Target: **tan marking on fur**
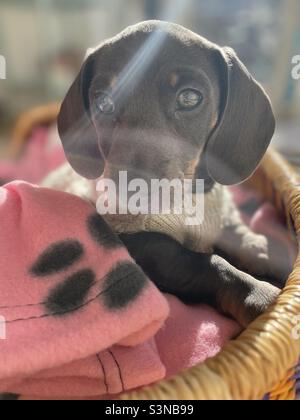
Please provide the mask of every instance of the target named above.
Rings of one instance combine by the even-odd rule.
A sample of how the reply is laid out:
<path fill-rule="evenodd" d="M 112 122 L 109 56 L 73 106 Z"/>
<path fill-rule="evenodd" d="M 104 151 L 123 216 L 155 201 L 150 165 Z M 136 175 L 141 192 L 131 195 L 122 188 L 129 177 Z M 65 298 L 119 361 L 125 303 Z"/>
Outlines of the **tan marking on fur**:
<path fill-rule="evenodd" d="M 114 76 L 111 81 L 110 86 L 113 90 L 117 85 L 118 80 L 117 76 Z"/>
<path fill-rule="evenodd" d="M 176 87 L 179 81 L 179 75 L 175 72 L 174 72 L 170 74 L 169 79 L 168 81 L 170 86 L 174 88 Z"/>
<path fill-rule="evenodd" d="M 189 162 L 186 170 L 186 178 L 188 179 L 192 179 L 195 173 L 197 166 L 199 162 L 199 158 L 195 159 L 194 159 Z"/>
<path fill-rule="evenodd" d="M 212 122 L 211 125 L 211 129 L 214 129 L 216 126 L 218 122 L 218 118 L 219 118 L 217 111 L 213 116 Z"/>

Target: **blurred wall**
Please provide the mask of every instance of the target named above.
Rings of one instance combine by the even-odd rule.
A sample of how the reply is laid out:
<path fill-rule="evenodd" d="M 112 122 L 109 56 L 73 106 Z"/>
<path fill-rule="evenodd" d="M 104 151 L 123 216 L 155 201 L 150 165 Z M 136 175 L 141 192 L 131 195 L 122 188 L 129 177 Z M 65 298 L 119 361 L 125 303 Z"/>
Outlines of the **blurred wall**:
<path fill-rule="evenodd" d="M 275 106 L 282 116 L 291 117 L 300 117 L 300 81 L 292 77 L 292 71 L 293 67 L 292 60 L 293 57 L 300 54 L 300 0 L 285 0 L 282 9 L 280 24 L 279 29 L 281 35 L 279 39 L 275 56 L 272 90 L 272 98 Z"/>
<path fill-rule="evenodd" d="M 7 80 L 0 85 L 0 122 L 6 122 L 10 115 L 14 116 L 24 109 L 38 103 L 61 99 L 66 91 L 79 67 L 87 48 L 116 33 L 130 24 L 149 18 L 159 18 L 171 20 L 182 24 L 222 45 L 229 45 L 236 49 L 239 55 L 254 74 L 265 86 L 271 95 L 278 115 L 300 117 L 300 84 L 291 79 L 291 57 L 294 52 L 300 54 L 300 0 L 294 0 L 125 0 L 0 0 L 0 53 L 5 56 L 7 63 Z"/>
<path fill-rule="evenodd" d="M 0 0 L 0 53 L 5 56 L 7 63 L 7 81 L 1 84 L 0 102 L 5 103 L 6 111 L 15 113 L 26 107 L 42 101 L 47 101 L 60 98 L 74 77 L 75 70 L 68 72 L 63 70 L 61 62 L 66 54 L 73 59 L 74 68 L 79 66 L 87 48 L 98 43 L 106 37 L 111 36 L 121 28 L 144 18 L 143 2 L 136 0 L 127 1 L 124 9 L 125 2 L 121 0 L 78 1 L 74 0 L 63 1 L 39 0 L 32 1 Z"/>

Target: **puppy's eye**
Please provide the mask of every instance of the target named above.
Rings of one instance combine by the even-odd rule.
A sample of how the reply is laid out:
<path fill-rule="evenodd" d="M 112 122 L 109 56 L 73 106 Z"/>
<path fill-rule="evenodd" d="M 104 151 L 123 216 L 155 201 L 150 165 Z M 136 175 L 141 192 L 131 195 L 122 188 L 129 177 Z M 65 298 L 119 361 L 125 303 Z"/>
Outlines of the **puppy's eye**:
<path fill-rule="evenodd" d="M 100 111 L 104 114 L 111 114 L 115 112 L 115 105 L 113 100 L 111 96 L 107 94 L 103 93 L 96 97 L 96 104 Z"/>
<path fill-rule="evenodd" d="M 203 100 L 203 98 L 202 94 L 198 91 L 194 89 L 185 89 L 180 92 L 177 97 L 177 105 L 179 110 L 185 111 L 189 111 L 194 109 L 198 106 L 200 105 Z"/>

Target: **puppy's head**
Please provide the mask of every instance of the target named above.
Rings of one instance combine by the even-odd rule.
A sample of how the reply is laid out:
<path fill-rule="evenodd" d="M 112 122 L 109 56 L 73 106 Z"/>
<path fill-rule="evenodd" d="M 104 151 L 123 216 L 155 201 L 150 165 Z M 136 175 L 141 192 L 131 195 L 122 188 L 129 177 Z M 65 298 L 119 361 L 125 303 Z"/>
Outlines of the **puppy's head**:
<path fill-rule="evenodd" d="M 204 174 L 210 179 L 225 185 L 239 183 L 248 178 L 256 168 L 264 154 L 274 133 L 275 123 L 270 101 L 263 89 L 252 77 L 231 49 L 219 47 L 178 25 L 155 21 L 149 21 L 129 28 L 117 36 L 105 42 L 90 52 L 78 76 L 64 100 L 58 120 L 59 131 L 67 157 L 75 170 L 85 177 L 93 179 L 104 175 L 116 180 L 120 170 L 128 171 L 129 177 L 148 179 L 199 178 Z"/>

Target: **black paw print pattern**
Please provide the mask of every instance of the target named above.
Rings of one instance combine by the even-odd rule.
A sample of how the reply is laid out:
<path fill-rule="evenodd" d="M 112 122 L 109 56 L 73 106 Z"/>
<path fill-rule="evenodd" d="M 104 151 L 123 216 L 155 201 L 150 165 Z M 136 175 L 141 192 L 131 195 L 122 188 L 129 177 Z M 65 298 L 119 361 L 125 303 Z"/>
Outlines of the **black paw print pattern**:
<path fill-rule="evenodd" d="M 55 316 L 64 316 L 80 309 L 90 302 L 87 299 L 92 288 L 99 282 L 102 286 L 96 298 L 101 299 L 107 309 L 112 310 L 120 310 L 126 307 L 139 296 L 146 285 L 147 279 L 142 270 L 135 264 L 129 261 L 125 261 L 114 265 L 109 273 L 102 279 L 98 279 L 95 271 L 92 266 L 76 271 L 69 276 L 63 279 L 61 283 L 53 288 L 49 293 L 44 303 L 47 314 Z M 85 255 L 85 246 L 76 239 L 67 239 L 53 244 L 44 251 L 30 269 L 30 273 L 34 278 L 41 279 L 64 272 L 83 259 Z M 100 247 L 110 250 L 122 248 L 123 244 L 111 230 L 104 220 L 97 214 L 92 214 L 87 221 L 87 229 L 93 241 Z"/>
<path fill-rule="evenodd" d="M 16 401 L 18 400 L 20 396 L 16 394 L 6 393 L 2 393 L 4 394 L 0 394 L 0 401 Z"/>

